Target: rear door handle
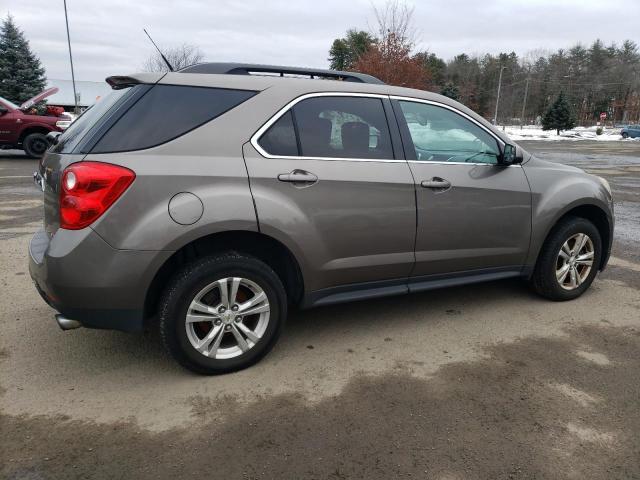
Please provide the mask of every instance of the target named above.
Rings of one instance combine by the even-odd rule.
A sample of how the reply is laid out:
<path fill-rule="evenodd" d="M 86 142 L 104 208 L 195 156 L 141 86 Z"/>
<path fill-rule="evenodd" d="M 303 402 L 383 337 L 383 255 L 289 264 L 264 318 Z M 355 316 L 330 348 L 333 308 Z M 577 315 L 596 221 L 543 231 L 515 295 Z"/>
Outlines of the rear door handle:
<path fill-rule="evenodd" d="M 443 179 L 439 177 L 434 177 L 429 180 L 425 180 L 421 182 L 421 186 L 425 188 L 444 190 L 451 188 L 451 183 L 447 180 Z"/>
<path fill-rule="evenodd" d="M 297 184 L 313 184 L 317 182 L 318 177 L 312 173 L 306 171 L 300 170 L 295 170 L 289 173 L 281 174 L 277 177 L 279 181 Z"/>

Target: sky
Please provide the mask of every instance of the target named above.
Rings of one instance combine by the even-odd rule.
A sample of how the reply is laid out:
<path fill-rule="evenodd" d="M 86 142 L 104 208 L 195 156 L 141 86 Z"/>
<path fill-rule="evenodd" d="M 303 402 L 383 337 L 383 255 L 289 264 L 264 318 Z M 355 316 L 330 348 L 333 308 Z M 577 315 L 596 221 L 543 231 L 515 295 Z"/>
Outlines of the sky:
<path fill-rule="evenodd" d="M 328 51 L 334 38 L 343 36 L 347 29 L 355 28 L 373 31 L 375 24 L 372 5 L 382 5 L 384 0 L 182 0 L 67 0 L 76 80 L 100 81 L 110 75 L 141 71 L 145 59 L 154 52 L 142 29 L 146 27 L 161 48 L 181 45 L 185 43 L 199 46 L 208 61 L 229 61 L 327 68 Z M 586 45 L 599 37 L 607 44 L 631 39 L 640 44 L 640 0 L 424 0 L 406 3 L 414 6 L 414 23 L 418 36 L 416 49 L 430 51 L 447 60 L 459 53 L 475 54 L 514 51 L 520 55 L 537 50 L 554 50 L 571 47 L 579 42 Z M 33 50 L 41 58 L 49 79 L 71 79 L 62 0 L 0 0 L 0 16 L 11 14 L 28 39 Z"/>

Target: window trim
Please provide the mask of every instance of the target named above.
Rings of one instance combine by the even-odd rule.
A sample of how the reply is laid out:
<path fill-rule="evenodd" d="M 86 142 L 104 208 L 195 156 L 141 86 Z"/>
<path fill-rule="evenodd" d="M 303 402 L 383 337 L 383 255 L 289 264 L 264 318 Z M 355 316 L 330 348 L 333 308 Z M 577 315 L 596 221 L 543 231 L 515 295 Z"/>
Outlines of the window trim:
<path fill-rule="evenodd" d="M 406 163 L 406 159 L 380 159 L 358 158 L 330 157 L 292 156 L 273 155 L 268 153 L 260 146 L 259 141 L 260 137 L 282 116 L 291 109 L 298 103 L 309 98 L 324 97 L 339 97 L 374 98 L 382 100 L 383 113 L 384 113 L 391 140 L 393 142 L 392 128 L 389 124 L 390 120 L 384 107 L 384 99 L 389 100 L 389 95 L 368 93 L 334 92 L 316 92 L 302 95 L 292 100 L 279 110 L 251 136 L 250 142 L 259 154 L 266 158 L 273 159 L 285 159 L 304 160 L 311 159 L 315 160 L 334 161 L 372 162 L 389 163 Z M 392 152 L 396 157 L 396 150 L 392 148 Z"/>
<path fill-rule="evenodd" d="M 403 101 L 427 104 L 447 109 L 457 114 L 470 121 L 485 131 L 497 141 L 502 154 L 504 147 L 507 143 L 498 136 L 490 129 L 469 115 L 453 107 L 437 101 L 394 95 L 390 95 L 389 98 L 393 103 L 394 100 L 398 102 Z M 413 164 L 419 164 L 460 165 L 481 166 L 494 167 L 499 166 L 502 168 L 517 167 L 522 168 L 521 164 L 503 165 L 481 162 L 454 162 L 430 161 L 407 159 L 407 162 Z M 399 114 L 394 110 L 399 123 L 402 122 L 406 127 L 407 123 L 402 113 Z M 409 139 L 414 147 L 413 140 Z"/>

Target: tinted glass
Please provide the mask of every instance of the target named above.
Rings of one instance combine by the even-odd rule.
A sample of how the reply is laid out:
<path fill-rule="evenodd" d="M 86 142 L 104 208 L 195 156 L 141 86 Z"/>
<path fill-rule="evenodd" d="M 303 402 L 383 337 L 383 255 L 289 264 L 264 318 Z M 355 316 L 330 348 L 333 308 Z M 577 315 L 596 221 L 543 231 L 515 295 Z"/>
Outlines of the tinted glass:
<path fill-rule="evenodd" d="M 253 96 L 256 92 L 251 91 L 170 85 L 155 85 L 120 118 L 95 145 L 92 152 L 97 153 L 138 150 L 152 147 L 172 140 L 219 116 Z"/>
<path fill-rule="evenodd" d="M 260 137 L 259 144 L 266 152 L 272 155 L 283 156 L 297 156 L 299 155 L 293 121 L 291 112 L 289 111 L 281 117 Z"/>
<path fill-rule="evenodd" d="M 114 110 L 130 96 L 137 89 L 143 88 L 140 84 L 138 86 L 111 91 L 108 95 L 97 100 L 95 104 L 84 111 L 58 138 L 58 142 L 51 150 L 56 153 L 72 153 L 81 140 L 86 136 L 101 119 Z"/>
<path fill-rule="evenodd" d="M 381 99 L 358 97 L 318 97 L 301 101 L 292 108 L 297 125 L 302 156 L 309 157 L 383 159 L 393 159 L 393 152 L 386 117 Z"/>
<path fill-rule="evenodd" d="M 499 149 L 496 139 L 479 126 L 462 116 L 448 109 L 428 104 L 404 101 L 399 101 L 415 148 L 416 160 L 440 162 L 460 162 L 497 164 Z"/>

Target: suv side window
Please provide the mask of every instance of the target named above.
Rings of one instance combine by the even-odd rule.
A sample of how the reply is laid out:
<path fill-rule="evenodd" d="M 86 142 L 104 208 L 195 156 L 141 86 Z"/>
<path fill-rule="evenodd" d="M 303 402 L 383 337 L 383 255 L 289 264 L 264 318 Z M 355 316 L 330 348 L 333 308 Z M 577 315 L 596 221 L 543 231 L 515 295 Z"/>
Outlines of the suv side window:
<path fill-rule="evenodd" d="M 293 106 L 293 112 L 299 135 L 300 154 L 305 157 L 350 158 L 371 159 L 394 159 L 389 128 L 381 99 L 365 97 L 325 96 L 306 99 Z"/>
<path fill-rule="evenodd" d="M 149 148 L 168 142 L 210 121 L 242 103 L 257 93 L 252 91 L 202 87 L 167 85 L 155 85 L 118 119 L 116 123 L 102 136 L 92 149 L 92 153 L 105 153 L 138 150 Z"/>
<path fill-rule="evenodd" d="M 277 156 L 299 156 L 298 148 L 295 130 L 291 111 L 288 111 L 283 115 L 260 137 L 259 142 L 260 146 L 268 153 Z"/>
<path fill-rule="evenodd" d="M 399 101 L 400 106 L 410 134 L 415 150 L 415 159 L 420 161 L 447 162 L 459 162 L 496 164 L 500 153 L 499 147 L 495 138 L 483 129 L 468 119 L 446 108 L 430 104 L 407 101 Z"/>

